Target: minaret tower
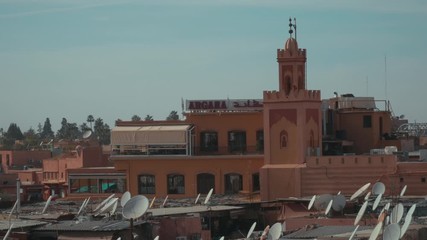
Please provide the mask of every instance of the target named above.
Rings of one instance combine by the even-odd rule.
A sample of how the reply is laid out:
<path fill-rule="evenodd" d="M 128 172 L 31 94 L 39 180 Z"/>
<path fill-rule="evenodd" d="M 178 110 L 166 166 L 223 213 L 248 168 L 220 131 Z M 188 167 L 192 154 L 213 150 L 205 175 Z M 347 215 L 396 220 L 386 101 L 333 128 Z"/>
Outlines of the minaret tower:
<path fill-rule="evenodd" d="M 262 200 L 273 200 L 277 198 L 288 197 L 300 197 L 301 192 L 301 188 L 300 184 L 301 180 L 300 171 L 305 167 L 306 157 L 320 154 L 321 140 L 321 104 L 320 91 L 316 90 L 306 90 L 306 50 L 298 48 L 297 40 L 293 36 L 294 29 L 296 37 L 296 20 L 292 24 L 292 19 L 289 19 L 290 35 L 285 44 L 284 49 L 277 49 L 277 59 L 279 70 L 279 91 L 264 91 L 263 95 L 264 143 L 264 165 L 260 171 L 261 179 L 261 196 Z"/>

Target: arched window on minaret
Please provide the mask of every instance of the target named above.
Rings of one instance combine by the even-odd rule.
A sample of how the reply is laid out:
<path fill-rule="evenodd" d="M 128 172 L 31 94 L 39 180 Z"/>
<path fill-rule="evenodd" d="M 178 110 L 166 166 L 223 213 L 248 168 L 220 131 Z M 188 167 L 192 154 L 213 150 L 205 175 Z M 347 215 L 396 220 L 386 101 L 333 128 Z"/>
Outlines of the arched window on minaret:
<path fill-rule="evenodd" d="M 310 132 L 309 140 L 310 138 L 309 143 L 310 148 L 315 148 L 314 132 L 312 129 Z"/>
<path fill-rule="evenodd" d="M 292 88 L 292 82 L 290 76 L 286 76 L 285 79 L 285 92 L 287 95 L 291 93 L 290 92 Z"/>
<path fill-rule="evenodd" d="M 288 135 L 287 131 L 283 130 L 280 133 L 280 148 L 283 149 L 281 148 L 286 148 L 287 146 L 288 139 Z"/>
<path fill-rule="evenodd" d="M 301 74 L 301 72 L 298 77 L 298 89 L 305 89 L 304 83 L 305 84 Z"/>

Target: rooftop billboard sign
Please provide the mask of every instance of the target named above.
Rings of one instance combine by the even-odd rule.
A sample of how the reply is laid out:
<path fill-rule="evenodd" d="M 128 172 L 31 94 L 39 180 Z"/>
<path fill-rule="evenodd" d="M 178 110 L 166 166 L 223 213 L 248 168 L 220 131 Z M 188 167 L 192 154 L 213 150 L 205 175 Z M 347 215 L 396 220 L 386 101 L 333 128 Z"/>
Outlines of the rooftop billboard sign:
<path fill-rule="evenodd" d="M 186 100 L 185 110 L 188 111 L 259 111 L 263 109 L 262 99 L 219 99 L 217 100 Z"/>

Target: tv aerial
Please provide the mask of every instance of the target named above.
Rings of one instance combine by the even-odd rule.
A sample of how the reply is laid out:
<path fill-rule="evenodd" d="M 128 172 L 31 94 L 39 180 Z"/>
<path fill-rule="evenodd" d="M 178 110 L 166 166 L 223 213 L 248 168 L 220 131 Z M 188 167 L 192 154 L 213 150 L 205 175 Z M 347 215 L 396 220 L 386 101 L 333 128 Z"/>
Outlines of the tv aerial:
<path fill-rule="evenodd" d="M 255 222 L 254 222 L 248 232 L 246 238 L 249 239 L 253 232 L 255 228 L 257 223 Z"/>

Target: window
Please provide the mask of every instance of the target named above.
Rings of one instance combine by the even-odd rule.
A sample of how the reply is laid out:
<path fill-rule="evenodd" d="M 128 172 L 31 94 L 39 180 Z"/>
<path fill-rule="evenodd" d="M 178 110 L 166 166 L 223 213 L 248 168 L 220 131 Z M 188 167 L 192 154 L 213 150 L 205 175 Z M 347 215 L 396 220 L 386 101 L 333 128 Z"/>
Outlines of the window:
<path fill-rule="evenodd" d="M 259 173 L 256 173 L 252 174 L 252 190 L 253 192 L 258 191 L 260 190 L 260 186 Z"/>
<path fill-rule="evenodd" d="M 217 132 L 201 132 L 200 135 L 200 141 L 201 151 L 211 152 L 218 151 L 218 136 Z"/>
<path fill-rule="evenodd" d="M 206 194 L 211 190 L 209 189 L 214 189 L 215 191 L 215 177 L 213 174 L 207 173 L 201 173 L 197 175 L 197 192 L 202 194 Z"/>
<path fill-rule="evenodd" d="M 125 178 L 98 178 L 84 177 L 82 178 L 71 178 L 69 181 L 70 190 L 69 188 L 70 193 L 78 194 L 83 193 L 124 193 L 125 191 L 126 182 Z"/>
<path fill-rule="evenodd" d="M 370 115 L 366 115 L 364 116 L 363 117 L 363 128 L 371 128 L 372 126 L 372 116 Z"/>
<path fill-rule="evenodd" d="M 260 152 L 264 152 L 264 134 L 263 130 L 258 130 L 256 133 L 256 151 Z"/>
<path fill-rule="evenodd" d="M 231 153 L 235 152 L 242 153 L 246 151 L 246 132 L 242 131 L 232 131 L 228 132 L 228 144 L 229 152 Z"/>
<path fill-rule="evenodd" d="M 400 182 L 403 183 L 404 182 L 404 178 L 402 177 L 400 177 Z"/>
<path fill-rule="evenodd" d="M 155 194 L 155 176 L 153 175 L 139 175 L 138 179 L 139 179 L 138 183 L 139 185 L 138 189 L 139 194 Z"/>
<path fill-rule="evenodd" d="M 0 154 L 0 164 L 2 164 L 2 154 Z"/>
<path fill-rule="evenodd" d="M 421 180 L 422 183 L 425 183 L 426 182 L 426 178 L 424 177 L 422 177 Z"/>
<path fill-rule="evenodd" d="M 171 174 L 167 176 L 167 190 L 168 194 L 184 194 L 185 192 L 185 188 L 184 175 L 172 174 Z"/>
<path fill-rule="evenodd" d="M 230 194 L 237 193 L 242 190 L 242 175 L 235 173 L 225 174 L 225 192 L 226 194 Z"/>
<path fill-rule="evenodd" d="M 288 135 L 287 131 L 283 130 L 280 133 L 280 148 L 286 148 L 287 146 L 288 139 Z"/>

